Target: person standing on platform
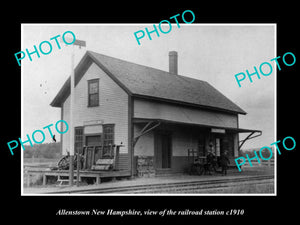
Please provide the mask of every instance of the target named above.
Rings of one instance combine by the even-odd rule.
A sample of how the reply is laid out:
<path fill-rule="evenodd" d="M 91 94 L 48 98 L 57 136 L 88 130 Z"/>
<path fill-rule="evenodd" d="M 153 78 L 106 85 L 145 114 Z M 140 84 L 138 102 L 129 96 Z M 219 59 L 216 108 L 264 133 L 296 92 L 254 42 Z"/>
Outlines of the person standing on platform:
<path fill-rule="evenodd" d="M 220 157 L 220 165 L 222 169 L 221 174 L 222 172 L 222 176 L 225 175 L 226 177 L 227 173 L 228 164 L 230 164 L 230 163 L 229 159 L 227 155 L 228 151 L 224 151 Z"/>
<path fill-rule="evenodd" d="M 209 148 L 207 156 L 207 168 L 206 168 L 209 173 L 210 176 L 211 174 L 211 170 L 212 168 L 215 173 L 216 171 L 216 157 L 213 150 L 213 145 L 211 142 L 209 145 Z"/>

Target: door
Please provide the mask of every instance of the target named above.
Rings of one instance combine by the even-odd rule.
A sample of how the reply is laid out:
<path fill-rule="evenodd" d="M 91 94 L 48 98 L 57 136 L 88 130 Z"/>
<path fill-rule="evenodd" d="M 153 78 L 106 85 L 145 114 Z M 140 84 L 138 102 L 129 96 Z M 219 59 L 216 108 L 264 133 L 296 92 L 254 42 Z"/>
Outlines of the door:
<path fill-rule="evenodd" d="M 102 152 L 98 151 L 96 153 L 94 148 L 87 148 L 86 151 L 86 168 L 90 169 L 93 164 L 101 157 L 101 153 Z M 96 135 L 92 136 L 86 136 L 85 138 L 86 146 L 98 146 L 102 145 L 101 142 L 101 135 Z"/>
<path fill-rule="evenodd" d="M 157 169 L 166 169 L 171 168 L 171 158 L 172 154 L 171 143 L 171 134 L 169 133 L 161 132 L 157 132 L 155 135 L 155 165 Z"/>

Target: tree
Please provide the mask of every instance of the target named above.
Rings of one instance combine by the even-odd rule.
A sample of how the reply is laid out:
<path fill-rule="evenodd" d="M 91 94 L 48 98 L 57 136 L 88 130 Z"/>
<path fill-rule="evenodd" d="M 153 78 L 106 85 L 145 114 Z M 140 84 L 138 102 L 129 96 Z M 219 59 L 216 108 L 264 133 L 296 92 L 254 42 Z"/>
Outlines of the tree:
<path fill-rule="evenodd" d="M 51 143 L 35 144 L 32 146 L 28 145 L 24 145 L 25 148 L 24 153 L 24 158 L 33 158 L 31 157 L 38 158 L 57 158 L 61 157 L 61 147 L 60 142 L 55 142 L 57 143 Z"/>

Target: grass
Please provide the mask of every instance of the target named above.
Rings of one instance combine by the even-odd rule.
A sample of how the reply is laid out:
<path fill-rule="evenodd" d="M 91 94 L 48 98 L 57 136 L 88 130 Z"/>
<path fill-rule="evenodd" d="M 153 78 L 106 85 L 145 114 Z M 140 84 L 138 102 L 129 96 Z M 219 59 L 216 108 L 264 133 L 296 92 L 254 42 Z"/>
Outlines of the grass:
<path fill-rule="evenodd" d="M 265 184 L 243 184 L 238 186 L 234 186 L 230 188 L 224 190 L 222 193 L 251 193 L 255 194 L 264 193 L 274 193 L 274 184 L 272 183 L 267 183 Z"/>
<path fill-rule="evenodd" d="M 195 194 L 199 193 L 204 194 L 273 194 L 274 192 L 274 184 L 272 183 L 266 183 L 262 184 L 238 184 L 240 185 L 234 184 L 233 186 L 225 188 L 214 188 L 203 190 L 197 190 L 185 191 L 181 192 L 179 191 L 175 193 L 186 193 Z"/>

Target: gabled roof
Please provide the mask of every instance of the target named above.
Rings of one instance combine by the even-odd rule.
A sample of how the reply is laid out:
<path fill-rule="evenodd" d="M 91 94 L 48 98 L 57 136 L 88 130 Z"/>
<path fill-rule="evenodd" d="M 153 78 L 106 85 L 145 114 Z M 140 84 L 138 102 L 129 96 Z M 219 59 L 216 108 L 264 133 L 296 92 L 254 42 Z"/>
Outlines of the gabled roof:
<path fill-rule="evenodd" d="M 246 114 L 246 112 L 205 81 L 195 79 L 179 75 L 171 74 L 168 72 L 130 62 L 96 53 L 88 50 L 75 69 L 75 85 L 79 82 L 84 73 L 93 62 L 101 68 L 105 72 L 125 91 L 130 95 L 138 97 L 170 102 L 178 104 L 190 105 L 209 109 L 234 113 Z M 70 93 L 70 76 L 51 103 L 51 106 L 60 107 Z"/>

